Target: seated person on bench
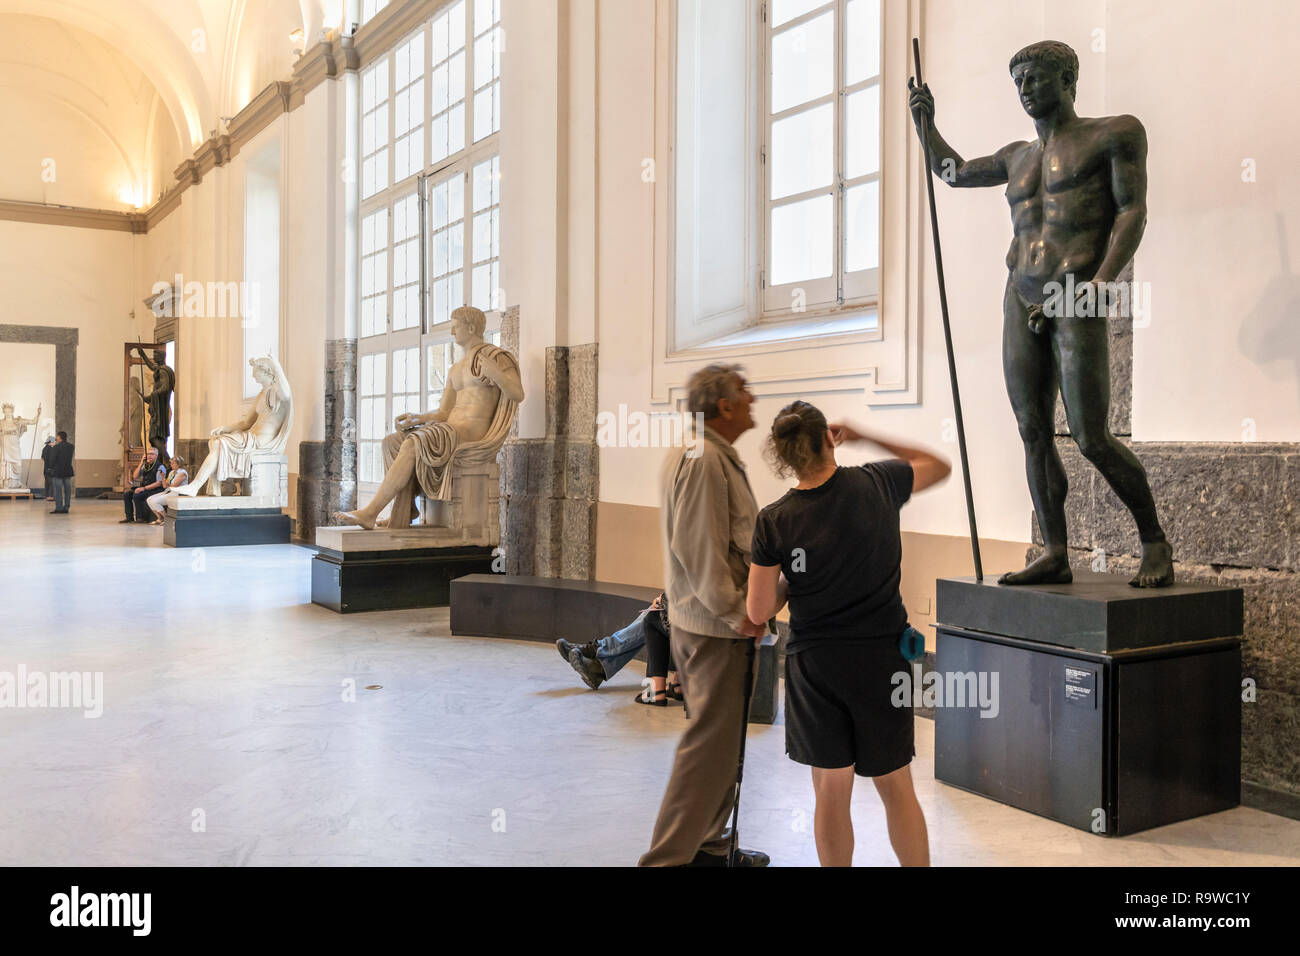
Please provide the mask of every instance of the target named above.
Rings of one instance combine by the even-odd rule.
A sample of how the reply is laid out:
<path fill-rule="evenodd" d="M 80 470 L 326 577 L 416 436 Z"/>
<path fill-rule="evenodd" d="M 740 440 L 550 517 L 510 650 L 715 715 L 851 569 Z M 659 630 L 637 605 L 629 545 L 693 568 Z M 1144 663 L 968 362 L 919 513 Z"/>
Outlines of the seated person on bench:
<path fill-rule="evenodd" d="M 683 701 L 680 684 L 676 679 L 669 646 L 669 626 L 665 599 L 662 593 L 627 626 L 609 636 L 577 646 L 563 639 L 556 641 L 557 649 L 590 688 L 594 689 L 613 676 L 645 646 L 647 650 L 646 676 L 652 681 L 650 687 L 636 695 L 636 702 L 665 707 L 669 699 Z"/>

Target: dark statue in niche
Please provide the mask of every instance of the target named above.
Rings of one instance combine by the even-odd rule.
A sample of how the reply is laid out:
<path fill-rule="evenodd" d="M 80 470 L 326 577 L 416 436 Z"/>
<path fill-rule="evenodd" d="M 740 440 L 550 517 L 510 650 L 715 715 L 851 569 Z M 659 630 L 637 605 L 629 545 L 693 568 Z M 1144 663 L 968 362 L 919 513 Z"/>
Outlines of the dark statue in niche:
<path fill-rule="evenodd" d="M 165 364 L 166 352 L 155 350 L 152 361 L 144 349 L 137 348 L 136 352 L 153 373 L 153 388 L 148 394 L 144 393 L 137 382 L 132 381 L 149 411 L 149 425 L 148 444 L 157 449 L 159 461 L 170 469 L 171 462 L 167 447 L 170 434 L 171 398 L 175 385 L 175 372 Z"/>
<path fill-rule="evenodd" d="M 1035 123 L 1036 139 L 1011 143 L 989 156 L 964 160 L 933 127 L 934 100 L 927 86 L 909 82 L 911 111 L 918 127 L 923 116 L 930 124 L 931 165 L 935 174 L 953 187 L 1005 186 L 1015 234 L 1006 260 L 1009 272 L 1004 298 L 1003 361 L 1006 384 L 1025 449 L 1029 489 L 1045 544 L 1044 554 L 1022 570 L 1002 575 L 999 584 L 1070 583 L 1065 510 L 1067 479 L 1054 442 L 1054 410 L 1058 385 L 1072 436 L 1083 454 L 1097 467 L 1136 520 L 1142 544 L 1142 563 L 1130 585 L 1159 588 L 1174 583 L 1173 554 L 1160 524 L 1145 471 L 1134 455 L 1109 430 L 1108 300 L 1130 301 L 1116 280 L 1139 246 L 1146 222 L 1146 136 L 1142 124 L 1133 116 L 1082 118 L 1075 113 L 1074 102 L 1079 65 L 1076 53 L 1066 44 L 1046 40 L 1024 48 L 1011 59 L 1010 71 L 1024 109 Z"/>

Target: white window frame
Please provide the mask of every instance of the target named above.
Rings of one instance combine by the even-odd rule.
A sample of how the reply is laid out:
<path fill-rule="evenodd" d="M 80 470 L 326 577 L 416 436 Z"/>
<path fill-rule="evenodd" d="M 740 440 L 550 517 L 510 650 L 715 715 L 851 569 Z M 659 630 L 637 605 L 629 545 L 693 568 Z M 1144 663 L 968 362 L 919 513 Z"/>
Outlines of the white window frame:
<path fill-rule="evenodd" d="M 911 70 L 910 39 L 922 32 L 922 0 L 882 0 L 881 170 L 889 185 L 880 195 L 879 286 L 876 305 L 844 309 L 819 319 L 810 316 L 753 323 L 730 334 L 719 332 L 703 341 L 678 334 L 692 319 L 679 307 L 678 174 L 678 89 L 683 65 L 678 62 L 678 0 L 655 0 L 656 29 L 655 76 L 653 247 L 653 311 L 650 402 L 675 406 L 685 398 L 685 383 L 694 371 L 715 360 L 740 361 L 746 366 L 751 386 L 759 396 L 859 392 L 866 406 L 879 408 L 919 403 L 922 309 L 933 307 L 925 273 L 928 248 L 920 151 L 907 110 L 906 87 Z M 761 131 L 755 130 L 751 139 L 755 163 L 746 169 L 760 170 Z M 755 90 L 747 115 L 758 124 L 761 98 Z M 751 261 L 756 295 L 762 251 L 753 250 Z M 752 208 L 755 219 L 761 209 L 761 192 L 756 183 Z M 745 18 L 757 31 L 761 17 Z"/>
<path fill-rule="evenodd" d="M 878 304 L 879 282 L 879 256 L 875 268 L 849 273 L 845 267 L 849 189 L 883 179 L 880 159 L 874 171 L 850 179 L 846 175 L 846 152 L 847 100 L 853 94 L 882 85 L 880 73 L 850 85 L 846 84 L 846 50 L 849 37 L 847 16 L 849 0 L 829 0 L 779 25 L 775 25 L 766 0 L 759 5 L 763 25 L 760 81 L 762 108 L 762 211 L 758 221 L 763 233 L 763 266 L 760 274 L 761 308 L 758 322 L 785 321 L 797 315 L 813 320 L 842 311 L 858 311 Z M 772 129 L 775 123 L 825 105 L 833 106 L 833 172 L 830 184 L 772 199 Z M 832 201 L 832 265 L 831 276 L 772 284 L 772 210 L 827 195 Z M 829 14 L 833 16 L 834 59 L 831 92 L 786 108 L 778 113 L 772 113 L 773 44 L 777 36 Z M 877 249 L 883 226 L 877 185 Z M 883 8 L 878 8 L 877 38 L 883 42 Z M 882 142 L 880 125 L 883 109 L 877 111 L 877 144 Z M 879 62 L 883 64 L 883 49 L 878 51 Z"/>
<path fill-rule="evenodd" d="M 363 25 L 367 23 L 382 12 L 388 5 L 391 0 L 358 0 L 359 4 L 358 9 L 358 26 Z"/>
<path fill-rule="evenodd" d="M 428 401 L 429 347 L 451 341 L 449 321 L 436 322 L 432 313 L 432 265 L 431 194 L 437 184 L 459 176 L 463 186 L 461 300 L 470 301 L 474 267 L 472 173 L 476 166 L 499 155 L 501 70 L 494 69 L 489 80 L 474 89 L 476 43 L 487 46 L 499 63 L 501 48 L 500 0 L 453 0 L 442 5 L 415 30 L 407 34 L 362 68 L 362 82 L 383 61 L 387 82 L 384 101 L 387 105 L 386 127 L 369 156 L 384 154 L 384 187 L 364 196 L 364 146 L 358 137 L 358 191 L 360 206 L 357 224 L 359 245 L 365 220 L 380 208 L 388 208 L 383 332 L 358 338 L 358 356 L 385 354 L 385 408 L 389 424 L 395 416 L 394 354 L 402 349 L 419 348 L 419 386 L 403 394 L 419 393 L 421 401 Z M 443 15 L 449 15 L 458 2 L 464 5 L 464 52 L 463 148 L 433 162 L 428 158 L 433 155 L 433 73 L 438 64 L 433 59 L 433 24 Z M 420 122 L 423 166 L 399 180 L 395 179 L 396 159 L 397 54 L 405 45 L 417 40 L 423 43 Z M 417 197 L 420 319 L 417 325 L 403 329 L 393 329 L 397 290 L 393 286 L 397 243 L 395 205 L 413 195 Z M 474 142 L 475 96 L 486 91 L 494 110 L 493 131 Z M 502 306 L 500 290 L 495 289 L 487 306 L 488 330 L 499 330 Z M 494 15 L 485 28 L 477 31 L 475 13 L 485 3 Z M 373 493 L 377 482 L 358 482 L 362 492 Z M 358 315 L 362 304 L 361 281 L 356 282 Z M 367 114 L 363 97 L 358 108 L 363 125 Z M 417 80 L 410 76 L 403 89 L 414 89 Z M 499 276 L 499 249 L 495 261 Z M 378 93 L 372 108 L 378 110 Z"/>

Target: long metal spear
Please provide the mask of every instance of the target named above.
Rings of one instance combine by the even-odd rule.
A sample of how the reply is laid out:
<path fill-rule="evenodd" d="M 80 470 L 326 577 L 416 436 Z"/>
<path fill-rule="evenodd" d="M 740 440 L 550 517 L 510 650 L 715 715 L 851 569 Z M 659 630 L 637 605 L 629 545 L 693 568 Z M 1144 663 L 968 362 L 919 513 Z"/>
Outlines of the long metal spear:
<path fill-rule="evenodd" d="M 942 319 L 952 395 L 954 403 L 957 433 L 976 581 L 984 580 L 978 537 L 963 418 L 950 324 L 936 207 L 931 156 L 929 119 L 922 114 L 919 125 L 926 170 L 926 180 Z M 912 43 L 915 66 L 915 84 L 918 89 L 923 86 L 919 39 L 914 37 Z"/>

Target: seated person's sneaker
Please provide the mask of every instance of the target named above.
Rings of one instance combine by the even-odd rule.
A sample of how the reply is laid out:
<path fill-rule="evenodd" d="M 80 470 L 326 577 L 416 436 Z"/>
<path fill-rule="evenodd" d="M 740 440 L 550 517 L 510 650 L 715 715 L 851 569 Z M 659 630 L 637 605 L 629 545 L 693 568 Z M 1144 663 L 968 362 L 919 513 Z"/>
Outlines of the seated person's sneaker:
<path fill-rule="evenodd" d="M 571 653 L 576 649 L 581 652 L 584 656 L 595 659 L 597 655 L 597 642 L 593 641 L 578 645 L 573 644 L 563 639 L 556 640 L 557 649 L 562 657 L 568 662 Z"/>
<path fill-rule="evenodd" d="M 569 650 L 566 659 L 588 687 L 594 690 L 598 688 L 606 679 L 605 671 L 599 662 L 594 658 L 595 650 L 595 642 L 582 645 L 573 645 L 561 639 L 557 643 L 557 647 L 563 655 L 566 646 Z M 587 650 L 591 651 L 592 656 L 587 656 Z"/>

